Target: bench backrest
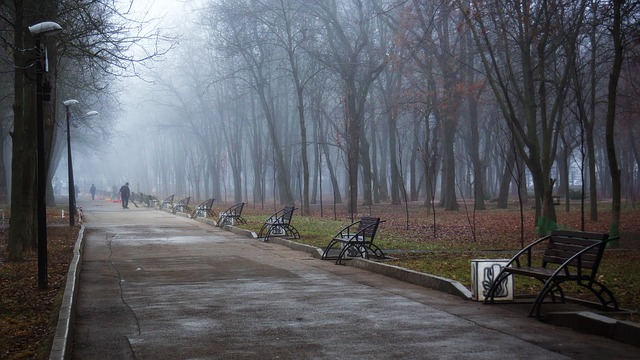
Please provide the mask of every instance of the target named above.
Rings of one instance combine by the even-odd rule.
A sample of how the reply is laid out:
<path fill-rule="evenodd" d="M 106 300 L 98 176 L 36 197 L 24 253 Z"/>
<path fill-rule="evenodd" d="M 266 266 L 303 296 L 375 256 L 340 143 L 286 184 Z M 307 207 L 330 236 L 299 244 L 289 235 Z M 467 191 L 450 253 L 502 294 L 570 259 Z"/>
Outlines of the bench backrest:
<path fill-rule="evenodd" d="M 163 200 L 163 203 L 173 203 L 173 201 L 175 194 L 171 195 L 167 197 Z"/>
<path fill-rule="evenodd" d="M 372 240 L 375 236 L 378 226 L 380 222 L 380 218 L 374 217 L 362 217 L 358 227 L 357 232 L 363 231 L 362 236 Z"/>
<path fill-rule="evenodd" d="M 203 202 L 197 206 L 197 209 L 202 210 L 209 210 L 212 208 L 214 200 L 216 199 L 211 198 Z"/>
<path fill-rule="evenodd" d="M 236 204 L 231 207 L 226 211 L 224 212 L 235 216 L 241 216 L 243 210 L 244 204 L 244 202 L 241 202 Z"/>
<path fill-rule="evenodd" d="M 187 206 L 188 205 L 190 201 L 190 197 L 187 197 L 182 199 L 176 204 L 183 205 Z"/>
<path fill-rule="evenodd" d="M 292 206 L 285 206 L 282 211 L 282 214 L 280 219 L 282 223 L 287 224 L 289 224 L 291 221 L 295 208 Z"/>
<path fill-rule="evenodd" d="M 543 267 L 546 267 L 548 263 L 558 264 L 562 264 L 579 252 L 592 245 L 598 244 L 584 253 L 569 264 L 574 267 L 586 269 L 597 270 L 605 248 L 608 234 L 572 231 L 554 230 L 550 236 L 547 247 L 543 256 Z"/>

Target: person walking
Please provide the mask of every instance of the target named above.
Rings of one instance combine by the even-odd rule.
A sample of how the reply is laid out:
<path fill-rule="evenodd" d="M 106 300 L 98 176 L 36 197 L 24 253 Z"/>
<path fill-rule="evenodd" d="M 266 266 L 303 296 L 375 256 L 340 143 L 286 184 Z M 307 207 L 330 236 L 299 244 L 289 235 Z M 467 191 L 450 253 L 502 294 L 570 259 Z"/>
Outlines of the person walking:
<path fill-rule="evenodd" d="M 94 199 L 95 201 L 96 188 L 94 184 L 92 184 L 90 189 L 90 193 L 93 201 Z"/>
<path fill-rule="evenodd" d="M 126 184 L 121 187 L 119 191 L 120 193 L 122 205 L 123 209 L 128 209 L 128 203 L 130 195 L 129 183 L 127 182 Z"/>

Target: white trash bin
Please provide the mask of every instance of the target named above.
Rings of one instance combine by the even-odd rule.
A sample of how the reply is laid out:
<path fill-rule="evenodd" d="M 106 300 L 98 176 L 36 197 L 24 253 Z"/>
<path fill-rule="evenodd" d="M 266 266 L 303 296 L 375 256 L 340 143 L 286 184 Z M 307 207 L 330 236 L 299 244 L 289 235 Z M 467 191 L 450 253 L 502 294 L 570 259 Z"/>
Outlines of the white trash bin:
<path fill-rule="evenodd" d="M 491 283 L 495 277 L 497 277 L 502 268 L 507 265 L 510 259 L 471 259 L 471 269 L 472 299 L 479 301 L 484 301 L 485 295 L 488 291 Z M 508 301 L 513 300 L 513 276 L 510 276 L 503 280 L 501 285 L 495 293 L 494 301 Z"/>

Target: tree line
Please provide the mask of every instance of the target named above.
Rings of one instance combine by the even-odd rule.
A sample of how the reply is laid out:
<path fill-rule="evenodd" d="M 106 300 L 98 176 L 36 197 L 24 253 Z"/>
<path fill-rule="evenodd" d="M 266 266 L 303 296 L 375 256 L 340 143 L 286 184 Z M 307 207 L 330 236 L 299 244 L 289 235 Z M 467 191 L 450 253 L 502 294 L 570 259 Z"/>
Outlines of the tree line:
<path fill-rule="evenodd" d="M 232 188 L 234 201 L 250 200 L 263 204 L 267 198 L 288 204 L 298 202 L 306 215 L 310 204 L 321 202 L 320 187 L 340 204 L 344 196 L 348 212 L 358 213 L 358 206 L 389 202 L 393 204 L 419 200 L 451 210 L 457 209 L 461 198 L 472 199 L 476 210 L 486 209 L 487 200 L 496 200 L 497 207 L 506 207 L 511 188 L 516 184 L 524 200 L 532 198 L 538 219 L 556 220 L 554 196 L 570 196 L 570 188 L 586 196 L 592 221 L 597 219 L 598 198 L 614 198 L 614 216 L 619 216 L 620 195 L 634 202 L 638 192 L 639 159 L 633 134 L 638 132 L 635 75 L 637 67 L 638 3 L 627 1 L 453 1 L 431 0 L 392 1 L 358 0 L 329 1 L 259 0 L 207 1 L 196 12 L 195 26 L 184 31 L 190 35 L 170 64 L 155 73 L 156 84 L 173 100 L 168 100 L 174 113 L 162 114 L 162 128 L 172 128 L 176 136 L 163 142 L 140 173 L 166 176 L 143 183 L 145 188 L 217 197 Z"/>
<path fill-rule="evenodd" d="M 598 219 L 597 198 L 613 198 L 612 232 L 617 232 L 622 197 L 634 202 L 639 190 L 640 158 L 634 136 L 638 131 L 637 78 L 638 3 L 629 0 L 481 0 L 207 0 L 194 3 L 188 20 L 180 23 L 180 43 L 142 76 L 152 89 L 154 126 L 135 133 L 135 156 L 125 165 L 135 191 L 160 194 L 181 193 L 200 199 L 211 197 L 264 204 L 271 200 L 284 204 L 299 204 L 304 215 L 328 193 L 332 204 L 344 204 L 350 213 L 376 203 L 402 204 L 413 200 L 455 211 L 461 199 L 472 199 L 476 211 L 485 209 L 489 200 L 504 208 L 514 187 L 523 200 L 532 197 L 537 218 L 555 222 L 554 195 L 569 196 L 573 185 L 587 200 L 591 220 Z M 92 25 L 119 23 L 124 17 L 87 11 L 82 1 L 81 12 L 53 11 L 87 27 L 87 35 L 59 40 L 59 63 L 87 60 L 87 70 L 97 71 L 78 90 L 113 86 L 113 78 L 137 62 L 124 49 L 156 37 L 143 33 L 122 37 L 122 43 L 109 44 L 106 36 L 116 25 L 96 30 Z M 11 179 L 32 179 L 29 174 L 17 174 L 14 168 Z M 79 39 L 93 39 L 95 47 L 80 45 Z M 58 10 L 75 2 L 60 1 Z M 104 43 L 123 47 L 103 50 Z M 105 99 L 96 94 L 95 103 Z M 68 47 L 79 51 L 66 53 Z"/>

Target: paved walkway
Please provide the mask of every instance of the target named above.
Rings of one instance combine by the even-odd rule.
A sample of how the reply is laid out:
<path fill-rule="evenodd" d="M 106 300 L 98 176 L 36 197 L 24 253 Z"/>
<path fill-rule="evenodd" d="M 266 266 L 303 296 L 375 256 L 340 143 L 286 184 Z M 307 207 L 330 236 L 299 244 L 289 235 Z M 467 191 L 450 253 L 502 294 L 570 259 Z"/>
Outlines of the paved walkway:
<path fill-rule="evenodd" d="M 76 320 L 71 331 L 75 341 L 72 350 L 74 359 L 450 359 L 610 359 L 639 358 L 638 348 L 607 339 L 545 324 L 527 316 L 512 305 L 487 306 L 355 268 L 315 259 L 306 253 L 240 236 L 190 219 L 147 208 L 122 209 L 119 205 L 96 201 L 83 204 L 86 223 L 84 252 L 81 267 Z"/>

